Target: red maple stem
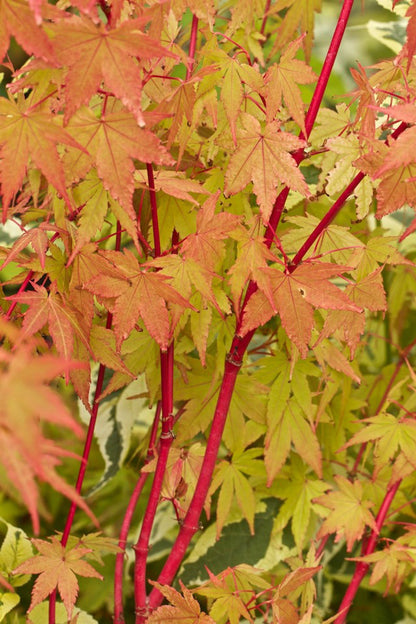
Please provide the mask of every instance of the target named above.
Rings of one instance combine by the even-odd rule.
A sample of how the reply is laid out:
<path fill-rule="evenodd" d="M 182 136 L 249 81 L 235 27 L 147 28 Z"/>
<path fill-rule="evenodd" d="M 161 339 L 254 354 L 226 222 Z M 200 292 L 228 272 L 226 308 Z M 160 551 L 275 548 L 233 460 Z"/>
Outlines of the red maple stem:
<path fill-rule="evenodd" d="M 155 186 L 154 179 L 153 167 L 151 163 L 146 163 L 147 174 L 148 176 L 149 190 L 151 210 L 152 218 L 153 229 L 154 245 L 154 252 L 156 257 L 160 256 L 161 252 L 160 237 L 159 231 L 158 216 L 156 196 Z"/>
<path fill-rule="evenodd" d="M 292 270 L 301 262 L 305 255 L 328 225 L 333 221 L 338 214 L 348 198 L 365 176 L 365 173 L 359 172 L 345 189 L 334 203 L 326 215 L 322 219 L 295 255 L 291 263 L 291 268 Z M 389 137 L 395 139 L 409 126 L 403 121 Z"/>
<path fill-rule="evenodd" d="M 338 610 L 339 616 L 334 620 L 334 624 L 344 624 L 349 611 L 352 605 L 353 601 L 362 581 L 368 570 L 370 564 L 363 562 L 357 562 L 354 574 Z M 400 486 L 402 480 L 399 480 L 388 489 L 379 510 L 376 520 L 376 528 L 372 530 L 371 534 L 362 552 L 362 557 L 373 553 L 375 549 L 380 531 L 384 523 L 387 513 Z"/>
<path fill-rule="evenodd" d="M 238 361 L 239 351 L 235 350 L 235 356 L 231 351 L 225 365 L 224 374 L 212 424 L 198 481 L 191 503 L 185 516 L 176 540 L 159 577 L 158 582 L 162 584 L 171 584 L 184 557 L 189 544 L 193 536 L 199 529 L 199 519 L 207 496 L 216 462 L 218 452 L 237 376 L 241 362 Z M 162 602 L 163 596 L 155 587 L 149 595 L 149 609 L 154 609 Z"/>
<path fill-rule="evenodd" d="M 195 63 L 195 56 L 199 21 L 197 17 L 193 14 L 192 21 L 190 38 L 189 47 L 189 56 L 188 65 L 186 75 L 186 80 L 188 80 L 192 73 L 193 67 Z"/>
<path fill-rule="evenodd" d="M 128 535 L 132 521 L 134 512 L 136 508 L 144 486 L 150 473 L 142 471 L 138 479 L 130 499 L 125 513 L 120 531 L 118 545 L 122 550 L 116 554 L 114 581 L 114 624 L 124 624 L 123 603 L 123 576 L 125 549 L 127 544 Z M 161 402 L 158 403 L 152 426 L 146 459 L 146 464 L 153 458 L 158 426 L 159 424 L 161 408 Z"/>
<path fill-rule="evenodd" d="M 266 2 L 266 6 L 265 6 L 263 18 L 260 31 L 261 34 L 264 35 L 266 25 L 268 16 L 268 13 L 270 9 L 271 4 L 271 0 L 267 0 Z"/>
<path fill-rule="evenodd" d="M 353 6 L 354 0 L 344 0 L 337 22 L 334 33 L 325 58 L 318 80 L 305 120 L 306 137 L 308 137 L 312 129 L 319 111 L 326 88 L 343 38 L 350 14 Z"/>
<path fill-rule="evenodd" d="M 300 136 L 302 138 L 308 138 L 311 132 L 317 117 L 328 82 L 343 38 L 353 4 L 354 0 L 344 0 L 333 35 L 313 94 L 312 99 L 305 117 L 305 123 L 306 137 L 301 131 Z M 266 234 L 266 244 L 270 247 L 274 239 L 275 235 L 289 192 L 289 188 L 285 187 L 278 196 L 275 202 L 270 218 Z M 302 149 L 296 152 L 293 156 L 298 165 L 306 156 L 305 151 Z"/>
<path fill-rule="evenodd" d="M 146 567 L 150 538 L 163 484 L 169 453 L 173 440 L 172 426 L 173 422 L 173 376 L 174 354 L 173 344 L 171 344 L 166 352 L 161 351 L 160 355 L 161 367 L 162 407 L 162 427 L 159 446 L 159 452 L 154 476 L 150 493 L 145 512 L 139 537 L 134 548 L 136 557 L 135 561 L 134 582 L 135 594 L 136 624 L 144 624 L 147 619 L 148 611 L 146 587 Z"/>

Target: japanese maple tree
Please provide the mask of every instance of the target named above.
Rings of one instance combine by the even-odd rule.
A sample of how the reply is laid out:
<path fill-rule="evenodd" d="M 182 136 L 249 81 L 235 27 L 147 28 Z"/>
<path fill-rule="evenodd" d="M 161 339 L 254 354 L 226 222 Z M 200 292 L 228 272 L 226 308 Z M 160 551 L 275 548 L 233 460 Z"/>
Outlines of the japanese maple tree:
<path fill-rule="evenodd" d="M 415 265 L 416 151 L 416 1 L 378 0 L 384 23 L 369 19 L 367 3 L 289 0 L 0 0 L 0 48 L 4 66 L 11 74 L 0 98 L 1 291 L 0 526 L 0 620 L 12 624 L 123 622 L 138 624 L 170 622 L 304 624 L 362 622 L 361 603 L 369 607 L 365 622 L 409 623 L 415 621 L 416 545 L 414 494 L 416 483 Z M 341 77 L 336 66 L 355 16 L 361 12 L 361 27 L 379 43 L 376 62 L 356 62 Z M 325 52 L 319 53 L 319 13 L 337 9 Z M 11 50 L 18 45 L 27 57 L 14 67 Z"/>

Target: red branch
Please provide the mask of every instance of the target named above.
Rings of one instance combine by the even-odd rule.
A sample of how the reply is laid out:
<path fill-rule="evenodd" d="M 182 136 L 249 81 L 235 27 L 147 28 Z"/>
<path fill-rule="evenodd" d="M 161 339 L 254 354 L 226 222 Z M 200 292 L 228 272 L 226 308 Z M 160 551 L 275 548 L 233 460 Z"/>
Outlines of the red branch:
<path fill-rule="evenodd" d="M 134 577 L 136 616 L 136 624 L 145 624 L 147 617 L 146 570 L 147 558 L 150 538 L 163 484 L 169 452 L 173 439 L 172 425 L 173 421 L 173 376 L 174 352 L 172 343 L 166 352 L 161 352 L 160 356 L 161 362 L 162 406 L 162 429 L 160 437 L 160 445 L 157 463 L 151 490 L 147 504 L 138 541 L 134 547 L 136 555 Z"/>
<path fill-rule="evenodd" d="M 120 531 L 118 545 L 123 550 L 116 554 L 114 581 L 114 624 L 124 624 L 123 603 L 123 574 L 125 550 L 127 543 L 128 535 L 133 517 L 137 504 L 149 474 L 148 472 L 142 472 L 139 477 L 133 492 L 131 496 L 125 513 Z M 158 426 L 160 418 L 161 404 L 159 401 L 158 403 L 152 427 L 149 442 L 146 460 L 146 464 L 153 458 Z"/>
<path fill-rule="evenodd" d="M 353 601 L 361 583 L 369 568 L 369 564 L 361 561 L 357 562 L 355 571 L 338 611 L 339 615 L 334 621 L 334 624 L 344 624 Z M 373 553 L 377 542 L 378 536 L 383 525 L 390 506 L 401 483 L 401 479 L 389 488 L 380 507 L 376 520 L 376 527 L 372 532 L 368 541 L 363 550 L 362 557 Z"/>

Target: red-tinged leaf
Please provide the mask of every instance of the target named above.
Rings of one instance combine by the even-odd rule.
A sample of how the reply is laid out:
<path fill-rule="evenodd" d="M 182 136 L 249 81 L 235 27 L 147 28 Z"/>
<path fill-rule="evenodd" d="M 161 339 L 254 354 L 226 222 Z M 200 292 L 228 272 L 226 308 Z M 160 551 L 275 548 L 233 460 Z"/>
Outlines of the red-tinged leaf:
<path fill-rule="evenodd" d="M 101 257 L 111 260 L 100 267 L 100 273 L 96 275 L 85 284 L 85 288 L 106 299 L 115 299 L 114 304 L 110 304 L 114 317 L 117 350 L 127 337 L 138 321 L 142 319 L 151 336 L 156 340 L 162 349 L 166 349 L 172 336 L 173 329 L 167 303 L 176 304 L 184 309 L 191 306 L 187 300 L 176 290 L 169 285 L 167 277 L 158 273 L 150 272 L 148 266 L 140 265 L 132 253 L 126 250 L 123 254 L 118 252 L 104 252 Z"/>
<path fill-rule="evenodd" d="M 407 548 L 397 541 L 394 541 L 382 550 L 362 557 L 350 558 L 354 561 L 363 562 L 367 564 L 373 564 L 370 580 L 370 585 L 374 585 L 386 576 L 386 586 L 385 595 L 392 589 L 395 594 L 399 593 L 402 583 L 409 575 L 414 568 L 414 548 Z"/>
<path fill-rule="evenodd" d="M 208 271 L 214 271 L 216 266 L 224 256 L 225 246 L 224 239 L 228 238 L 230 232 L 236 228 L 240 220 L 239 217 L 230 213 L 215 213 L 215 205 L 217 196 L 213 196 L 206 201 L 198 213 L 197 218 L 196 233 L 188 236 L 184 241 L 181 248 L 184 257 L 193 259 Z"/>
<path fill-rule="evenodd" d="M 288 574 L 278 586 L 277 590 L 279 597 L 285 596 L 296 590 L 303 585 L 322 569 L 322 566 L 317 566 L 315 567 L 300 567 Z"/>
<path fill-rule="evenodd" d="M 408 8 L 406 13 L 406 17 L 408 17 L 407 30 L 406 28 L 407 33 L 406 48 L 408 64 L 408 69 L 413 58 L 416 50 L 416 6 L 412 2 Z"/>
<path fill-rule="evenodd" d="M 345 294 L 328 280 L 333 276 L 349 269 L 341 265 L 308 262 L 299 266 L 291 273 L 284 273 L 270 267 L 264 269 L 264 273 L 269 277 L 269 286 L 267 290 L 256 292 L 250 299 L 245 309 L 242 326 L 239 333 L 243 336 L 250 330 L 267 322 L 277 311 L 280 315 L 282 324 L 291 340 L 295 343 L 302 357 L 306 357 L 309 342 L 314 324 L 313 313 L 313 306 L 328 309 L 349 310 L 361 313 L 361 308 L 349 300 Z"/>
<path fill-rule="evenodd" d="M 151 582 L 169 601 L 172 606 L 163 606 L 156 609 L 148 618 L 148 624 L 162 624 L 166 622 L 170 624 L 215 624 L 215 621 L 208 615 L 201 611 L 199 603 L 195 599 L 190 591 L 179 581 L 182 590 L 182 594 L 171 587 L 162 585 L 156 582 Z"/>
<path fill-rule="evenodd" d="M 53 60 L 53 52 L 51 44 L 48 38 L 37 22 L 30 6 L 25 0 L 2 0 L 0 7 L 0 58 L 3 59 L 9 47 L 10 36 L 14 36 L 18 42 L 28 54 L 33 54 L 39 57 L 49 60 Z"/>
<path fill-rule="evenodd" d="M 316 358 L 324 370 L 326 365 L 328 365 L 338 371 L 343 373 L 358 383 L 362 382 L 359 376 L 354 370 L 344 354 L 332 343 L 328 341 L 323 342 L 319 341 L 319 343 L 313 347 Z"/>
<path fill-rule="evenodd" d="M 72 170 L 72 177 L 82 177 L 94 164 L 106 189 L 120 202 L 131 218 L 135 220 L 135 214 L 132 207 L 132 197 L 134 189 L 134 168 L 133 159 L 137 159 L 143 162 L 170 165 L 175 163 L 164 146 L 160 142 L 156 135 L 138 126 L 132 114 L 126 111 L 108 113 L 98 120 L 90 109 L 83 108 L 72 118 L 68 126 L 68 130 L 88 151 L 91 156 L 76 154 L 71 156 L 67 166 Z"/>
<path fill-rule="evenodd" d="M 115 94 L 132 113 L 141 127 L 145 125 L 141 105 L 141 91 L 142 77 L 137 57 L 144 59 L 172 56 L 170 52 L 142 31 L 143 20 L 128 20 L 111 30 L 101 21 L 97 24 L 83 16 L 72 15 L 71 18 L 63 20 L 52 27 L 54 35 L 53 44 L 57 58 L 64 65 L 69 67 L 65 88 L 66 105 L 65 114 L 66 121 L 83 105 L 88 103 L 102 82 Z"/>
<path fill-rule="evenodd" d="M 387 311 L 387 304 L 385 291 L 381 272 L 382 268 L 380 268 L 368 275 L 351 286 L 347 287 L 346 292 L 350 299 L 359 306 L 367 309 L 371 311 Z"/>
<path fill-rule="evenodd" d="M 234 308 L 237 314 L 239 309 L 241 297 L 243 296 L 244 286 L 248 280 L 252 279 L 266 292 L 270 300 L 271 294 L 269 291 L 269 285 L 263 270 L 268 266 L 268 261 L 276 261 L 275 257 L 265 244 L 263 237 L 257 234 L 258 226 L 258 222 L 249 230 L 242 228 L 233 233 L 232 237 L 238 241 L 238 249 L 236 261 L 228 271 L 228 279 L 230 286 L 234 303 Z"/>
<path fill-rule="evenodd" d="M 49 293 L 44 287 L 34 284 L 34 291 L 23 292 L 16 295 L 12 295 L 8 299 L 29 305 L 29 309 L 25 313 L 22 327 L 23 331 L 21 335 L 22 340 L 26 337 L 34 334 L 47 324 L 56 349 L 66 362 L 71 359 L 73 349 L 74 331 L 84 343 L 88 350 L 87 328 L 83 326 L 82 319 L 77 318 L 76 314 L 65 303 L 61 296 L 53 291 Z"/>
<path fill-rule="evenodd" d="M 51 536 L 49 542 L 39 539 L 32 539 L 32 542 L 40 553 L 27 560 L 15 569 L 13 573 L 39 574 L 32 591 L 32 600 L 29 608 L 29 612 L 38 604 L 57 589 L 64 603 L 69 619 L 71 617 L 78 593 L 78 581 L 75 575 L 94 578 L 103 578 L 83 557 L 92 551 L 79 544 L 72 548 L 62 546 L 60 542 L 56 536 Z"/>
<path fill-rule="evenodd" d="M 66 428 L 78 435 L 82 435 L 82 429 L 76 422 L 60 397 L 48 387 L 48 383 L 64 372 L 69 371 L 80 364 L 75 362 L 68 362 L 49 356 L 32 355 L 30 346 L 23 342 L 19 334 L 13 338 L 15 349 L 11 354 L 0 348 L 1 371 L 0 388 L 2 403 L 0 414 L 0 432 L 2 452 L 0 459 L 7 475 L 6 484 L 9 480 L 20 494 L 30 513 L 35 532 L 39 532 L 38 504 L 39 494 L 36 479 L 47 482 L 57 491 L 63 493 L 93 517 L 82 498 L 55 471 L 61 457 L 72 453 L 61 448 L 51 440 L 44 437 L 42 426 L 46 421 Z"/>
<path fill-rule="evenodd" d="M 2 188 L 3 204 L 3 219 L 7 213 L 7 210 L 16 192 L 20 189 L 30 158 L 65 200 L 67 204 L 72 205 L 67 193 L 64 172 L 57 150 L 57 144 L 64 144 L 69 145 L 76 149 L 83 149 L 59 124 L 59 116 L 52 116 L 32 106 L 31 98 L 23 99 L 16 103 L 1 97 L 0 104 L 0 140 L 1 148 L 0 179 Z"/>
<path fill-rule="evenodd" d="M 290 152 L 304 147 L 304 141 L 286 132 L 281 131 L 278 123 L 274 121 L 267 124 L 262 128 L 259 121 L 251 115 L 245 113 L 240 116 L 242 126 L 237 133 L 237 148 L 229 161 L 225 178 L 225 193 L 230 194 L 235 194 L 243 190 L 249 183 L 253 181 L 253 190 L 257 197 L 263 218 L 267 222 L 273 207 L 277 193 L 277 187 L 282 183 L 308 197 L 309 191 L 303 176 Z"/>
<path fill-rule="evenodd" d="M 48 297 L 48 291 L 42 286 L 35 284 L 33 284 L 34 291 L 29 291 L 8 297 L 9 300 L 16 301 L 29 306 L 28 310 L 25 313 L 22 326 L 23 331 L 21 335 L 21 340 L 36 333 L 38 331 L 47 323 L 49 314 Z"/>
<path fill-rule="evenodd" d="M 331 533 L 336 533 L 335 543 L 345 537 L 347 545 L 347 551 L 350 552 L 355 542 L 361 539 L 366 526 L 368 526 L 377 532 L 377 526 L 373 516 L 369 510 L 374 504 L 368 500 L 363 500 L 363 492 L 362 483 L 357 480 L 352 482 L 341 476 L 336 476 L 335 480 L 338 487 L 338 491 L 333 491 L 317 498 L 315 502 L 331 510 L 322 525 L 317 535 L 317 540 Z"/>
<path fill-rule="evenodd" d="M 303 61 L 294 58 L 302 43 L 303 37 L 289 43 L 278 64 L 273 64 L 267 72 L 265 77 L 266 87 L 267 117 L 269 121 L 274 120 L 281 107 L 283 99 L 290 114 L 306 136 L 306 131 L 304 122 L 305 116 L 304 105 L 298 84 L 308 84 L 313 83 L 317 79 L 316 75 L 311 68 Z"/>
<path fill-rule="evenodd" d="M 406 204 L 416 207 L 416 158 L 413 152 L 407 147 L 416 139 L 416 127 L 409 127 L 399 137 L 388 146 L 381 143 L 376 143 L 372 146 L 372 150 L 357 160 L 355 165 L 360 167 L 362 171 L 371 175 L 373 179 L 382 178 L 377 188 L 377 209 L 376 216 L 380 218 L 400 208 Z M 401 105 L 387 109 L 394 118 L 415 118 L 409 111 L 409 105 Z"/>
<path fill-rule="evenodd" d="M 286 599 L 276 596 L 272 601 L 273 624 L 298 624 L 299 620 L 299 615 L 298 610 L 293 603 Z"/>
<path fill-rule="evenodd" d="M 45 267 L 45 261 L 46 253 L 49 243 L 49 239 L 44 228 L 40 227 L 35 227 L 26 232 L 16 240 L 2 265 L 1 265 L 0 270 L 4 269 L 7 264 L 16 259 L 22 250 L 31 244 L 39 258 L 41 267 L 43 270 Z"/>
<path fill-rule="evenodd" d="M 154 177 L 154 190 L 163 192 L 168 195 L 186 200 L 199 207 L 199 203 L 190 193 L 210 195 L 210 194 L 198 181 L 186 178 L 182 172 L 160 170 L 155 172 Z M 140 188 L 148 189 L 148 179 L 146 171 L 138 169 L 135 173 L 135 179 L 138 183 Z"/>
<path fill-rule="evenodd" d="M 360 342 L 361 337 L 365 330 L 366 319 L 364 314 L 345 310 L 335 310 L 329 312 L 325 320 L 324 326 L 315 347 L 323 339 L 333 335 L 346 344 L 350 350 L 350 359 L 353 359 L 357 348 Z"/>

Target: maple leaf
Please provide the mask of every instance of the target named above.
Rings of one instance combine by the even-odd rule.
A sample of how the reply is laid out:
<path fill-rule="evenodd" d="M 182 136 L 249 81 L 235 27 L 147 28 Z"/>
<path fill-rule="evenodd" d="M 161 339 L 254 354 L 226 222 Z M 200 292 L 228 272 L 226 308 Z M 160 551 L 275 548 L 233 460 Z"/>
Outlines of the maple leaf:
<path fill-rule="evenodd" d="M 253 182 L 253 190 L 257 197 L 264 221 L 267 222 L 273 207 L 276 197 L 278 185 L 282 183 L 305 196 L 309 196 L 309 190 L 303 176 L 290 152 L 304 147 L 305 142 L 291 134 L 280 130 L 278 123 L 274 121 L 267 123 L 263 129 L 259 121 L 249 114 L 243 113 L 240 116 L 242 127 L 237 130 L 237 148 L 231 157 L 228 164 L 225 179 L 225 194 L 236 194 L 245 188 L 249 182 Z"/>
<path fill-rule="evenodd" d="M 185 623 L 192 624 L 215 624 L 215 621 L 208 615 L 201 611 L 198 601 L 193 597 L 191 593 L 179 579 L 182 594 L 173 588 L 151 581 L 154 586 L 168 599 L 172 606 L 162 606 L 156 609 L 148 618 L 148 624 L 161 624 L 168 622 L 171 624 L 181 624 Z"/>
<path fill-rule="evenodd" d="M 72 16 L 52 26 L 54 50 L 59 61 L 65 66 L 69 67 L 65 85 L 65 96 L 66 100 L 65 117 L 66 123 L 78 108 L 87 103 L 96 92 L 102 81 L 114 93 L 133 114 L 141 127 L 145 125 L 141 104 L 141 75 L 140 66 L 136 58 L 147 59 L 154 57 L 173 57 L 172 53 L 142 31 L 144 20 L 138 19 L 125 21 L 115 28 L 110 28 L 101 22 L 96 24 L 85 16 Z"/>
<path fill-rule="evenodd" d="M 409 19 L 407 25 L 407 37 L 406 44 L 405 48 L 407 53 L 408 67 L 409 68 L 416 49 L 416 7 L 412 2 L 407 9 L 406 15 Z"/>
<path fill-rule="evenodd" d="M 355 541 L 361 539 L 366 526 L 370 526 L 373 530 L 378 531 L 376 523 L 373 516 L 369 510 L 373 506 L 373 502 L 367 500 L 363 500 L 363 487 L 361 482 L 357 480 L 352 482 L 341 476 L 336 476 L 335 480 L 339 490 L 330 492 L 315 499 L 316 503 L 331 510 L 322 525 L 317 535 L 317 540 L 330 533 L 336 533 L 335 543 L 345 537 L 347 545 L 347 552 L 351 551 Z"/>
<path fill-rule="evenodd" d="M 167 303 L 177 304 L 183 309 L 191 306 L 187 300 L 168 283 L 168 277 L 159 273 L 150 271 L 148 266 L 140 265 L 131 251 L 125 249 L 124 252 L 103 252 L 99 254 L 103 261 L 99 273 L 91 278 L 83 287 L 105 299 L 115 300 L 113 304 L 109 301 L 108 304 L 114 315 L 114 326 L 117 349 L 119 349 L 123 340 L 125 340 L 140 318 L 142 319 L 151 336 L 156 340 L 162 349 L 166 349 L 173 332 L 170 315 L 167 307 Z"/>
<path fill-rule="evenodd" d="M 233 567 L 228 567 L 216 577 L 207 566 L 205 566 L 209 576 L 210 580 L 196 590 L 198 594 L 211 598 L 215 601 L 210 609 L 210 614 L 217 622 L 222 620 L 225 613 L 231 624 L 238 624 L 241 617 L 253 622 L 252 618 L 248 609 L 247 604 L 255 593 L 254 588 L 269 589 L 269 584 L 259 576 L 259 570 L 251 566 L 244 564 Z"/>
<path fill-rule="evenodd" d="M 136 219 L 132 206 L 132 197 L 134 189 L 134 169 L 133 158 L 148 163 L 172 165 L 174 161 L 156 135 L 149 131 L 139 127 L 133 115 L 125 110 L 109 112 L 98 119 L 90 109 L 83 108 L 72 117 L 68 125 L 68 130 L 88 151 L 91 156 L 75 154 L 70 156 L 70 162 L 66 161 L 73 177 L 83 177 L 95 163 L 98 175 L 103 182 L 104 186 L 124 207 L 131 219 Z"/>
<path fill-rule="evenodd" d="M 351 558 L 351 560 L 362 562 L 368 564 L 374 564 L 370 578 L 370 586 L 375 584 L 385 577 L 387 582 L 385 596 L 393 585 L 393 593 L 398 593 L 403 582 L 415 567 L 414 548 L 409 549 L 396 541 L 388 545 L 382 550 L 361 557 Z"/>
<path fill-rule="evenodd" d="M 360 444 L 371 441 L 375 442 L 374 456 L 375 460 L 375 470 L 376 474 L 386 465 L 388 465 L 399 449 L 407 461 L 414 467 L 416 467 L 416 423 L 414 419 L 403 417 L 399 418 L 387 413 L 382 413 L 364 420 L 368 425 L 354 435 L 343 448 L 347 448 L 356 444 Z"/>
<path fill-rule="evenodd" d="M 238 241 L 238 247 L 236 261 L 228 271 L 228 278 L 234 303 L 234 308 L 238 316 L 239 312 L 239 304 L 244 292 L 244 285 L 251 279 L 267 288 L 268 284 L 263 271 L 268 265 L 267 261 L 276 261 L 275 257 L 265 244 L 264 237 L 260 235 L 255 231 L 259 229 L 259 223 L 257 218 L 250 229 L 240 228 L 231 234 L 234 239 Z"/>
<path fill-rule="evenodd" d="M 39 110 L 30 98 L 20 99 L 16 102 L 4 98 L 0 98 L 0 142 L 1 146 L 0 157 L 0 177 L 3 200 L 3 220 L 6 216 L 8 208 L 15 193 L 19 190 L 28 167 L 29 158 L 33 161 L 34 165 L 40 169 L 47 179 L 63 197 L 70 207 L 71 203 L 66 188 L 64 171 L 57 150 L 57 144 L 65 144 L 77 149 L 83 149 L 59 124 L 60 117 L 56 116 L 51 117 L 46 111 Z"/>
<path fill-rule="evenodd" d="M 322 476 L 322 455 L 316 434 L 304 417 L 296 400 L 283 401 L 283 411 L 282 415 L 276 415 L 269 409 L 268 414 L 268 421 L 269 425 L 265 443 L 265 462 L 269 485 L 284 464 L 291 450 L 291 444 L 293 444 L 297 452 L 307 464 L 314 469 L 318 476 Z"/>
<path fill-rule="evenodd" d="M 254 534 L 255 499 L 253 489 L 244 473 L 248 475 L 257 474 L 262 463 L 261 460 L 255 459 L 262 453 L 261 449 L 255 448 L 240 452 L 234 452 L 232 462 L 223 461 L 219 465 L 212 482 L 209 493 L 211 496 L 220 486 L 220 490 L 217 507 L 217 539 L 218 539 L 229 513 L 234 496 L 240 508 L 249 525 L 251 534 Z"/>
<path fill-rule="evenodd" d="M 25 313 L 22 326 L 21 340 L 39 331 L 43 326 L 48 325 L 50 333 L 59 354 L 67 361 L 71 359 L 73 347 L 73 336 L 75 331 L 83 342 L 88 351 L 89 347 L 86 328 L 83 327 L 82 319 L 77 317 L 72 309 L 67 305 L 59 294 L 53 291 L 49 292 L 42 286 L 35 283 L 33 285 L 34 290 L 23 292 L 9 297 L 6 299 L 29 305 Z"/>
<path fill-rule="evenodd" d="M 294 58 L 294 57 L 302 43 L 303 37 L 301 37 L 290 43 L 281 57 L 278 64 L 273 64 L 268 70 L 265 76 L 267 109 L 266 109 L 268 121 L 273 120 L 281 107 L 283 99 L 291 116 L 299 126 L 306 137 L 304 105 L 298 84 L 309 84 L 315 82 L 317 76 L 309 66 L 303 61 Z"/>
<path fill-rule="evenodd" d="M 295 605 L 291 600 L 283 597 L 295 591 L 311 579 L 321 568 L 320 565 L 315 567 L 300 567 L 287 575 L 277 587 L 276 592 L 272 600 L 272 608 L 274 620 L 280 624 L 299 624 L 300 620 L 298 610 Z"/>
<path fill-rule="evenodd" d="M 282 531 L 291 521 L 291 529 L 296 545 L 300 550 L 305 544 L 305 537 L 314 509 L 313 501 L 320 495 L 324 494 L 328 487 L 326 483 L 320 480 L 311 478 L 310 469 L 297 457 L 293 455 L 291 460 L 290 473 L 286 476 L 285 474 L 275 482 L 278 489 L 278 497 L 285 501 L 279 511 L 278 517 L 276 518 L 274 531 Z"/>
<path fill-rule="evenodd" d="M 177 198 L 186 200 L 199 207 L 199 203 L 190 193 L 204 194 L 208 195 L 210 194 L 198 181 L 186 178 L 185 174 L 181 172 L 165 170 L 159 170 L 154 173 L 154 191 L 162 191 L 166 194 Z M 139 186 L 148 190 L 148 180 L 147 173 L 143 170 L 137 170 L 135 173 L 135 179 Z"/>
<path fill-rule="evenodd" d="M 35 17 L 29 3 L 24 0 L 2 0 L 0 4 L 0 58 L 3 59 L 9 47 L 10 36 L 14 36 L 19 43 L 28 54 L 33 54 L 48 60 L 53 60 L 54 55 L 50 41 L 35 19 Z"/>
<path fill-rule="evenodd" d="M 222 77 L 221 86 L 220 99 L 223 105 L 229 123 L 234 144 L 236 143 L 236 123 L 241 111 L 241 106 L 243 102 L 245 93 L 248 88 L 255 92 L 260 92 L 263 88 L 263 78 L 257 70 L 247 63 L 243 63 L 237 58 L 231 57 L 220 49 L 214 49 L 209 55 L 220 69 Z"/>
<path fill-rule="evenodd" d="M 274 314 L 279 313 L 282 324 L 291 340 L 295 343 L 302 357 L 306 357 L 308 345 L 314 324 L 313 315 L 313 307 L 320 307 L 325 309 L 346 310 L 357 312 L 362 312 L 362 308 L 350 301 L 346 294 L 329 281 L 329 278 L 350 269 L 344 266 L 326 263 L 312 262 L 305 262 L 297 267 L 293 272 L 282 272 L 272 267 L 264 269 L 265 274 L 269 277 L 269 289 L 267 291 L 258 290 L 250 299 L 244 311 L 242 326 L 238 333 L 243 336 L 252 329 L 268 321 Z M 272 295 L 268 297 L 270 290 Z"/>
<path fill-rule="evenodd" d="M 380 218 L 398 209 L 407 204 L 415 208 L 416 184 L 416 158 L 412 150 L 408 146 L 416 139 L 416 127 L 410 127 L 403 131 L 397 139 L 388 146 L 377 141 L 371 145 L 371 150 L 355 161 L 355 165 L 374 179 L 382 178 L 377 187 L 377 209 L 376 216 Z M 382 110 L 397 119 L 404 121 L 416 119 L 414 112 L 414 106 L 409 104 L 402 104 Z"/>
<path fill-rule="evenodd" d="M 184 257 L 193 259 L 209 271 L 214 271 L 215 267 L 223 257 L 225 249 L 224 239 L 227 239 L 230 232 L 234 230 L 240 221 L 239 217 L 230 213 L 215 213 L 215 207 L 217 194 L 208 199 L 202 206 L 197 215 L 196 232 L 188 236 L 182 243 L 181 250 Z"/>
<path fill-rule="evenodd" d="M 78 582 L 75 575 L 104 579 L 83 557 L 91 552 L 91 548 L 86 548 L 80 543 L 73 547 L 64 547 L 60 542 L 57 536 L 51 536 L 48 541 L 35 538 L 31 540 L 39 553 L 18 566 L 13 573 L 39 574 L 32 591 L 32 600 L 29 608 L 29 612 L 56 589 L 61 596 L 70 620 L 78 593 Z"/>
<path fill-rule="evenodd" d="M 82 498 L 56 473 L 55 468 L 59 463 L 60 457 L 73 454 L 61 448 L 43 435 L 42 423 L 49 422 L 67 428 L 80 437 L 82 431 L 59 396 L 46 385 L 60 374 L 76 367 L 80 363 L 66 361 L 50 356 L 32 355 L 31 351 L 35 345 L 22 341 L 20 331 L 11 338 L 16 347 L 12 353 L 0 349 L 2 368 L 0 378 L 0 388 L 2 399 L 0 414 L 0 440 L 2 447 L 1 462 L 5 469 L 8 478 L 19 493 L 27 507 L 31 516 L 35 532 L 39 532 L 39 520 L 37 506 L 39 495 L 36 479 L 49 483 L 53 488 L 68 497 L 93 517 Z M 8 326 L 1 322 L 1 332 L 9 335 Z"/>
<path fill-rule="evenodd" d="M 46 253 L 49 243 L 49 239 L 46 232 L 49 230 L 57 229 L 45 224 L 40 224 L 39 227 L 33 228 L 21 235 L 15 242 L 9 252 L 6 259 L 1 266 L 0 270 L 4 269 L 11 261 L 16 260 L 22 250 L 26 248 L 30 244 L 33 248 L 40 261 L 40 265 L 43 270 L 45 267 L 45 261 Z"/>
<path fill-rule="evenodd" d="M 309 62 L 312 49 L 314 34 L 314 12 L 320 12 L 321 8 L 322 0 L 288 0 L 282 4 L 277 2 L 275 7 L 269 14 L 282 11 L 282 5 L 286 10 L 282 21 L 276 32 L 276 39 L 270 54 L 272 55 L 280 51 L 285 44 L 292 40 L 294 34 L 298 32 L 299 24 L 301 33 L 306 33 L 303 42 L 306 60 Z"/>

